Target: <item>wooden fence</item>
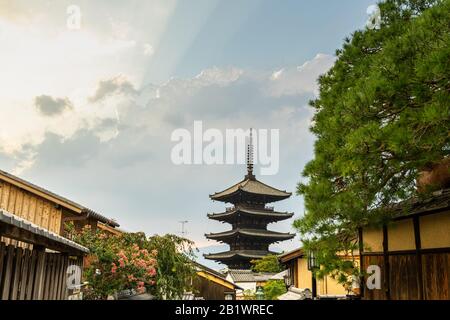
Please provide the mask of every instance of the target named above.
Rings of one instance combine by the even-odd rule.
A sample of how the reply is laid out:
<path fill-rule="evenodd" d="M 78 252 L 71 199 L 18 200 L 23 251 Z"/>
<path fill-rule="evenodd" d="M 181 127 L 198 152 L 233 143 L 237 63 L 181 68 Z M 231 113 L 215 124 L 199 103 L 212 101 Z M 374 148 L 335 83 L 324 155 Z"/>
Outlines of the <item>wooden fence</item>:
<path fill-rule="evenodd" d="M 78 258 L 74 259 L 66 254 L 46 252 L 43 247 L 35 246 L 32 250 L 7 244 L 0 242 L 0 300 L 62 300 L 67 299 L 68 295 L 67 280 L 67 271 L 70 265 L 79 266 L 74 270 L 82 270 L 82 258 Z"/>
<path fill-rule="evenodd" d="M 384 300 L 388 299 L 397 300 L 415 300 L 419 299 L 434 300 L 450 300 L 450 252 L 423 252 L 419 258 L 414 252 L 406 253 L 389 253 L 385 255 L 375 255 L 365 254 L 363 257 L 363 266 L 375 265 L 379 266 L 381 270 L 381 288 L 371 290 L 365 287 L 364 292 L 364 298 L 372 300 Z"/>

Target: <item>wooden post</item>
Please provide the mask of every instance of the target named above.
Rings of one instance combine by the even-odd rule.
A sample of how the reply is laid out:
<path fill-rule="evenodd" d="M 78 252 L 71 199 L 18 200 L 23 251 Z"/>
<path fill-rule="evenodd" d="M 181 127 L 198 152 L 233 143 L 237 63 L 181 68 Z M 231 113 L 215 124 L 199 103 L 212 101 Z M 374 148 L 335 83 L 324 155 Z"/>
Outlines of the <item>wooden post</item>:
<path fill-rule="evenodd" d="M 358 227 L 358 244 L 359 248 L 360 266 L 360 275 L 359 279 L 360 285 L 360 294 L 361 298 L 364 298 L 365 286 L 365 276 L 364 278 L 365 269 L 363 261 L 363 253 L 364 249 L 363 242 L 363 231 L 362 227 Z"/>
<path fill-rule="evenodd" d="M 414 216 L 413 221 L 414 228 L 415 244 L 416 250 L 417 272 L 418 290 L 419 296 L 417 297 L 421 300 L 425 299 L 424 298 L 423 277 L 422 262 L 421 245 L 420 224 L 419 218 L 418 216 Z"/>
<path fill-rule="evenodd" d="M 26 288 L 27 283 L 28 281 L 30 264 L 31 258 L 31 254 L 30 250 L 26 249 L 24 249 L 24 258 L 22 271 L 21 282 L 19 300 L 25 300 Z"/>
<path fill-rule="evenodd" d="M 35 273 L 37 262 L 37 252 L 34 250 L 31 251 L 30 264 L 30 269 L 28 278 L 27 282 L 26 299 L 27 300 L 32 300 L 33 296 L 34 281 L 35 277 Z"/>
<path fill-rule="evenodd" d="M 314 300 L 317 296 L 317 283 L 315 274 L 315 270 L 314 269 L 310 272 L 312 272 L 312 297 Z"/>
<path fill-rule="evenodd" d="M 23 260 L 23 249 L 19 247 L 15 247 L 15 266 L 14 270 L 13 281 L 11 286 L 12 290 L 11 289 L 10 299 L 13 300 L 17 300 L 19 290 L 19 286 L 21 274 L 21 268 Z"/>
<path fill-rule="evenodd" d="M 61 300 L 65 299 L 66 281 L 67 264 L 68 256 L 67 254 L 61 254 L 60 259 L 61 257 L 61 268 L 58 278 L 59 276 L 58 282 L 57 295 L 56 300 Z"/>
<path fill-rule="evenodd" d="M 44 289 L 45 271 L 45 260 L 46 256 L 45 253 L 45 248 L 41 246 L 35 246 L 34 248 L 37 252 L 37 259 L 36 274 L 34 284 L 33 296 L 33 300 L 42 300 L 43 298 Z"/>
<path fill-rule="evenodd" d="M 55 262 L 56 254 L 52 253 L 46 253 L 46 260 L 47 258 L 46 265 L 46 274 L 45 285 L 44 296 L 44 300 L 51 300 L 52 290 L 52 285 L 53 277 L 55 273 Z"/>
<path fill-rule="evenodd" d="M 391 299 L 390 292 L 390 271 L 388 247 L 388 232 L 386 224 L 384 224 L 383 227 L 383 254 L 384 260 L 384 287 L 385 291 L 386 299 L 389 300 Z"/>
<path fill-rule="evenodd" d="M 6 254 L 6 264 L 4 273 L 3 278 L 4 278 L 3 289 L 1 293 L 1 300 L 7 300 L 9 299 L 10 287 L 11 282 L 13 265 L 14 251 L 14 246 L 10 245 L 7 247 Z"/>
<path fill-rule="evenodd" d="M 3 270 L 3 264 L 5 260 L 6 251 L 6 247 L 5 243 L 1 242 L 0 243 L 0 270 Z M 0 277 L 0 284 L 1 286 L 3 275 L 4 274 L 1 274 Z"/>

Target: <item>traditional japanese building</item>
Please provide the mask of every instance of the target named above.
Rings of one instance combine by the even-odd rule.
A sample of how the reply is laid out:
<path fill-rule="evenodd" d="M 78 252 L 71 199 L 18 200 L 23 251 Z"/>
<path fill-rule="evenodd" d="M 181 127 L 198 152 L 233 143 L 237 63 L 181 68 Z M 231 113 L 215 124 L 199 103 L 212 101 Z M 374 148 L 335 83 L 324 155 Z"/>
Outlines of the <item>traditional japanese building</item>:
<path fill-rule="evenodd" d="M 267 204 L 286 199 L 290 197 L 291 193 L 277 189 L 258 181 L 253 173 L 253 150 L 251 134 L 250 132 L 250 144 L 248 145 L 247 160 L 247 174 L 242 181 L 220 192 L 210 195 L 210 199 L 232 204 L 231 207 L 226 208 L 225 212 L 219 213 L 208 214 L 208 218 L 222 222 L 231 224 L 232 228 L 231 230 L 219 233 L 211 233 L 204 235 L 209 239 L 215 240 L 230 245 L 229 251 L 204 255 L 206 259 L 215 260 L 226 265 L 231 269 L 249 269 L 251 266 L 250 261 L 261 258 L 269 254 L 276 254 L 269 251 L 269 245 L 281 241 L 292 239 L 295 234 L 275 232 L 267 229 L 268 224 L 291 218 L 293 213 L 275 211 L 273 207 L 266 206 Z"/>

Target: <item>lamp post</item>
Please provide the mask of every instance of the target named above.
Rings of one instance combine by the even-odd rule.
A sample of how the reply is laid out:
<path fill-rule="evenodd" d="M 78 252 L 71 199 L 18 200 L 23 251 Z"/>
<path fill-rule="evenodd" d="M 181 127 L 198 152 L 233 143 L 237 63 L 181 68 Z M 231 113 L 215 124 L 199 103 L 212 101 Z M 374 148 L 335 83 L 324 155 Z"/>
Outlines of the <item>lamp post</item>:
<path fill-rule="evenodd" d="M 319 270 L 319 266 L 316 259 L 314 251 L 309 251 L 308 254 L 308 270 L 311 271 L 312 275 L 312 297 L 314 300 L 317 296 L 317 289 L 316 278 L 315 273 L 318 268 Z"/>
<path fill-rule="evenodd" d="M 228 292 L 225 296 L 225 300 L 235 300 L 233 298 L 233 294 L 229 293 Z"/>
<path fill-rule="evenodd" d="M 287 290 L 291 287 L 292 284 L 291 271 L 289 267 L 286 271 L 286 273 L 283 277 L 284 282 Z"/>
<path fill-rule="evenodd" d="M 256 300 L 264 300 L 265 297 L 263 289 L 261 286 L 258 286 L 255 293 Z"/>

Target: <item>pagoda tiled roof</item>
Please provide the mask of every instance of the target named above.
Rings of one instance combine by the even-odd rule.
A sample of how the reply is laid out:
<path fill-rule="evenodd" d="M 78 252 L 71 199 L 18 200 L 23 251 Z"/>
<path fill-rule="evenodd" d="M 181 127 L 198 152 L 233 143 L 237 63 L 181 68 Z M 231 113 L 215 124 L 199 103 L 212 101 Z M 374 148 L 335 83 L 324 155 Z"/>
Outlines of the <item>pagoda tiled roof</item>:
<path fill-rule="evenodd" d="M 225 238 L 230 238 L 234 237 L 238 235 L 242 235 L 252 237 L 272 239 L 276 241 L 287 240 L 292 238 L 296 235 L 289 233 L 283 233 L 262 229 L 253 229 L 241 228 L 237 228 L 231 230 L 219 233 L 214 233 L 206 234 L 205 236 L 210 239 L 215 239 L 219 240 Z"/>
<path fill-rule="evenodd" d="M 226 260 L 231 259 L 237 257 L 249 258 L 253 259 L 257 259 L 261 258 L 270 254 L 277 254 L 275 253 L 270 251 L 264 250 L 233 250 L 229 251 L 221 252 L 218 253 L 204 254 L 205 259 L 222 260 Z"/>
<path fill-rule="evenodd" d="M 208 218 L 221 221 L 232 217 L 238 213 L 238 212 L 253 216 L 270 218 L 278 221 L 290 218 L 293 216 L 293 213 L 287 212 L 279 212 L 267 209 L 247 208 L 236 206 L 230 210 L 224 211 L 226 212 L 218 213 L 208 214 Z"/>
<path fill-rule="evenodd" d="M 210 195 L 211 200 L 224 200 L 228 197 L 238 193 L 242 191 L 248 193 L 258 195 L 268 196 L 276 198 L 280 200 L 285 199 L 291 196 L 290 192 L 283 191 L 275 188 L 263 183 L 255 178 L 250 178 L 246 177 L 245 179 L 226 189 L 220 192 Z"/>

